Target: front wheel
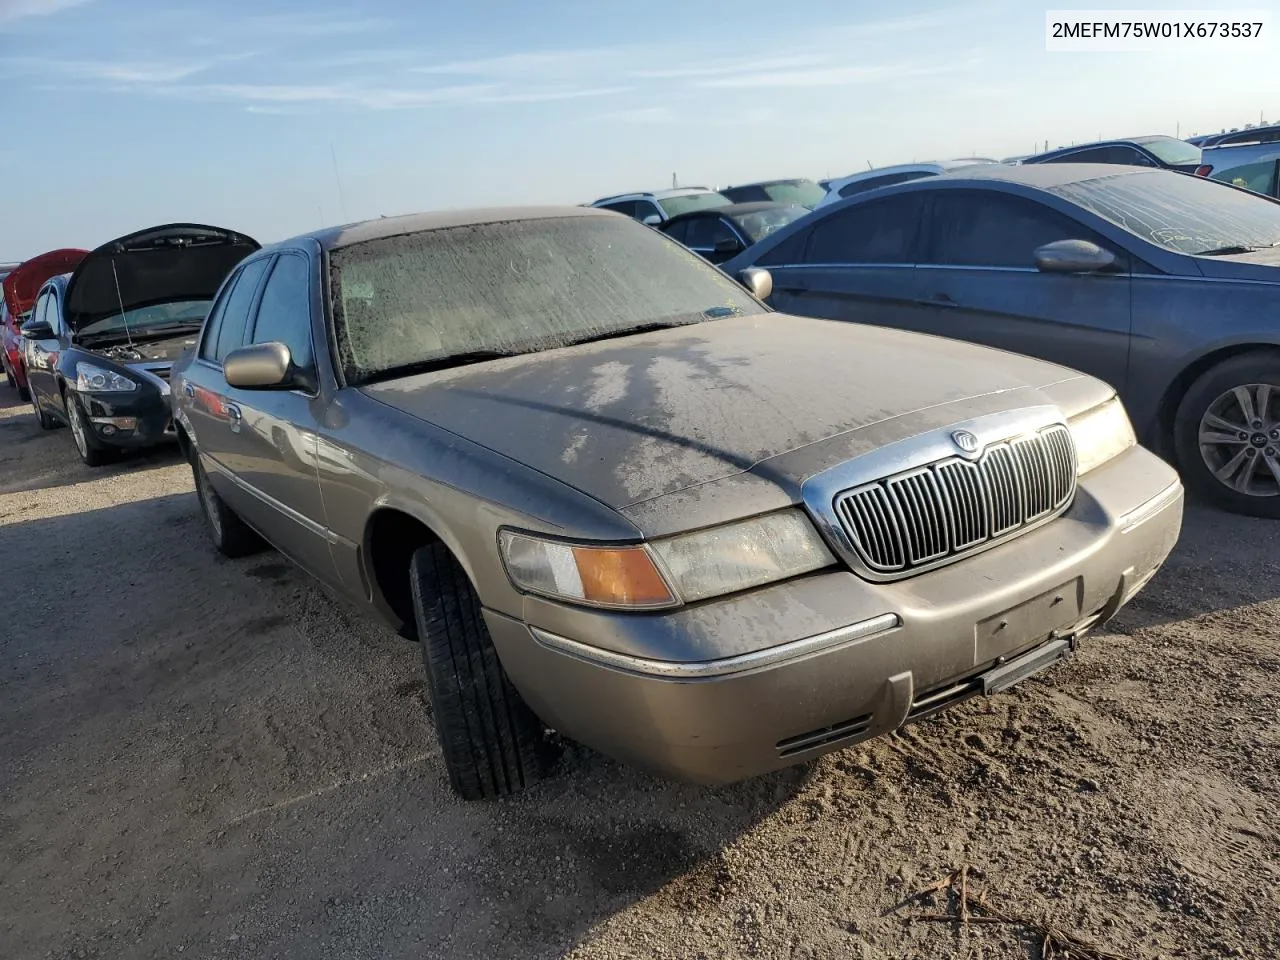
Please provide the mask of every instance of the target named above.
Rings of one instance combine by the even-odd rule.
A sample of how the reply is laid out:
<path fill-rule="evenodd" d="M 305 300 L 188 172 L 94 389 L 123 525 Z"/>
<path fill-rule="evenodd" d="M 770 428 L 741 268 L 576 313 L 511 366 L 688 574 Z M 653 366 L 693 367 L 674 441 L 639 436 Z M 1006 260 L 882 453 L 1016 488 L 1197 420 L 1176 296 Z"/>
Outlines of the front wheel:
<path fill-rule="evenodd" d="M 1231 358 L 1209 369 L 1193 383 L 1179 405 L 1174 426 L 1174 439 L 1178 462 L 1185 483 L 1198 494 L 1228 510 L 1252 516 L 1280 519 L 1280 354 L 1271 352 L 1247 354 Z"/>
<path fill-rule="evenodd" d="M 431 544 L 414 552 L 410 572 L 414 612 L 423 653 L 434 720 L 451 785 L 463 799 L 476 800 L 509 795 L 546 776 L 554 756 L 542 724 L 515 689 L 503 669 L 482 616 L 479 600 L 460 564 L 442 544 Z"/>
<path fill-rule="evenodd" d="M 65 396 L 65 403 L 71 432 L 78 452 L 82 460 L 87 466 L 94 467 L 105 465 L 114 459 L 115 451 L 102 444 L 93 433 L 91 425 L 77 397 L 69 391 Z"/>

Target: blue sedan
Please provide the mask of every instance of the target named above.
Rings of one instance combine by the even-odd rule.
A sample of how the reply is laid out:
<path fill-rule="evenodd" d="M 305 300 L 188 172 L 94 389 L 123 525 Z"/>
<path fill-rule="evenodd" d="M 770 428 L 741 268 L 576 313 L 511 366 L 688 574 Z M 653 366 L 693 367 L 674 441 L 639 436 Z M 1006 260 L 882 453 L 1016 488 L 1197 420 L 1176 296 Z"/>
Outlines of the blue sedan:
<path fill-rule="evenodd" d="M 1023 166 L 991 165 L 887 187 L 834 204 L 777 231 L 721 266 L 761 291 L 762 274 L 742 275 L 749 267 L 765 268 L 772 279 L 771 305 L 787 313 L 896 327 L 976 342 L 1053 361 L 1104 379 L 1120 391 L 1143 443 L 1174 457 L 1188 486 L 1231 511 L 1280 519 L 1280 202 L 1230 186 L 1168 171 L 1109 165 L 1048 164 Z"/>

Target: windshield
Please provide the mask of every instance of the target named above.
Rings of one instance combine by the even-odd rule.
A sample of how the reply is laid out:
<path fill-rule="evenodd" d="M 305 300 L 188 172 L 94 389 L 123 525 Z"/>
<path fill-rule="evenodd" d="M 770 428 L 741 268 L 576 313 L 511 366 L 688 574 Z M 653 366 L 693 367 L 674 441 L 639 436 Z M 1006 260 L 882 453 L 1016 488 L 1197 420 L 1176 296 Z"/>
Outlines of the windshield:
<path fill-rule="evenodd" d="M 800 180 L 782 181 L 765 185 L 764 190 L 771 199 L 778 202 L 798 204 L 813 209 L 826 195 L 826 190 L 813 181 L 801 179 Z"/>
<path fill-rule="evenodd" d="M 1202 154 L 1200 148 L 1185 141 L 1172 138 L 1159 138 L 1150 140 L 1141 141 L 1141 145 L 1153 154 L 1162 162 L 1168 165 L 1196 165 L 1200 163 Z"/>
<path fill-rule="evenodd" d="M 1211 180 L 1165 171 L 1116 175 L 1050 187 L 1048 191 L 1071 201 L 1147 241 L 1179 253 L 1196 254 L 1238 247 L 1253 249 L 1280 244 L 1280 203 L 1246 192 L 1226 189 Z"/>
<path fill-rule="evenodd" d="M 126 311 L 123 315 L 118 313 L 88 324 L 77 331 L 77 339 L 98 339 L 125 338 L 127 328 L 128 337 L 138 338 L 161 332 L 177 332 L 187 329 L 199 329 L 210 307 L 211 300 L 192 300 L 154 305 Z"/>
<path fill-rule="evenodd" d="M 752 242 L 757 242 L 778 229 L 809 213 L 809 208 L 797 204 L 793 204 L 741 215 L 734 219 Z"/>
<path fill-rule="evenodd" d="M 732 200 L 717 192 L 706 192 L 694 194 L 664 198 L 658 201 L 668 217 L 673 217 L 687 212 L 732 204 Z"/>
<path fill-rule="evenodd" d="M 340 355 L 349 384 L 365 382 L 385 374 L 491 356 L 536 352 L 652 326 L 694 323 L 721 317 L 766 312 L 737 283 L 681 246 L 634 221 L 610 217 L 571 217 L 526 220 L 449 228 L 375 240 L 334 250 L 330 259 L 336 297 L 335 321 Z"/>

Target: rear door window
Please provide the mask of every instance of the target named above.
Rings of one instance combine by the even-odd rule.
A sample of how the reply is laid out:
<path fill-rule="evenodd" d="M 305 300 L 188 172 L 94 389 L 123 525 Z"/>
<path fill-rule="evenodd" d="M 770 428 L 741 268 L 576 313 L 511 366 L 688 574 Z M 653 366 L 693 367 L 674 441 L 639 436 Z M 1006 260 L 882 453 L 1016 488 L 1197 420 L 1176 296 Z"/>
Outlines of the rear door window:
<path fill-rule="evenodd" d="M 907 264 L 915 261 L 915 247 L 923 206 L 923 194 L 913 193 L 860 204 L 827 217 L 813 226 L 804 261 L 810 264 Z"/>
<path fill-rule="evenodd" d="M 729 225 L 722 218 L 713 216 L 705 216 L 691 219 L 685 243 L 692 248 L 709 251 L 713 250 L 717 242 L 723 239 L 733 239 L 735 235 Z"/>
<path fill-rule="evenodd" d="M 635 201 L 623 201 L 611 203 L 603 204 L 601 206 L 606 209 L 623 214 L 630 217 L 635 217 L 636 213 L 636 205 Z"/>

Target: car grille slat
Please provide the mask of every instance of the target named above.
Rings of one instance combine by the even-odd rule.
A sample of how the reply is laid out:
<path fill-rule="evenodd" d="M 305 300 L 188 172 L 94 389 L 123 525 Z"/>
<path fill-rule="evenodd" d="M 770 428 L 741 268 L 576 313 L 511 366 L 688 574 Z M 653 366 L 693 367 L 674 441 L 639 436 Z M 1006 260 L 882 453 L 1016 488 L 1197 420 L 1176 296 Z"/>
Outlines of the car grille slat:
<path fill-rule="evenodd" d="M 1031 435 L 991 444 L 977 461 L 954 457 L 836 494 L 834 511 L 860 562 L 877 575 L 906 575 L 1009 536 L 1066 509 L 1076 492 L 1076 456 L 1070 432 L 1064 425 L 1053 425 Z"/>

